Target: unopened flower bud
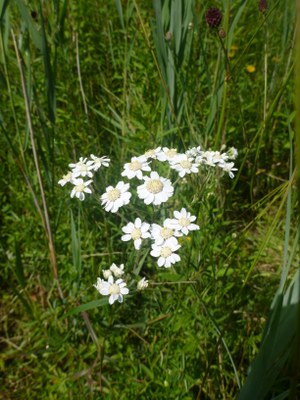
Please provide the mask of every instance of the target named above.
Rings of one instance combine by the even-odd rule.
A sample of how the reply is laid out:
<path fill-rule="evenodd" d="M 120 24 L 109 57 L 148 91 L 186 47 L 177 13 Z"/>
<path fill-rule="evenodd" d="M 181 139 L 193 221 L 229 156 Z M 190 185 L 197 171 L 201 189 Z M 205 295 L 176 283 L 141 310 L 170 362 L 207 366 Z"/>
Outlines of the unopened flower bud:
<path fill-rule="evenodd" d="M 260 0 L 259 3 L 258 8 L 259 6 L 259 10 L 261 13 L 265 13 L 267 9 L 267 1 L 265 0 Z"/>
<path fill-rule="evenodd" d="M 207 23 L 210 28 L 217 28 L 220 24 L 222 20 L 222 15 L 221 11 L 218 8 L 212 7 L 208 9 L 205 15 L 205 18 Z"/>

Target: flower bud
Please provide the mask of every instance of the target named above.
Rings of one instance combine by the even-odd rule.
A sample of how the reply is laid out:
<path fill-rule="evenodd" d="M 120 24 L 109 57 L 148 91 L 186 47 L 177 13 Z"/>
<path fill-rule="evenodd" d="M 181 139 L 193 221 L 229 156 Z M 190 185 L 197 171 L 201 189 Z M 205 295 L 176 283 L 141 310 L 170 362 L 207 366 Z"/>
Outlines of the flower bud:
<path fill-rule="evenodd" d="M 267 9 L 267 1 L 265 0 L 260 0 L 259 3 L 258 8 L 259 6 L 259 10 L 261 13 L 265 13 Z"/>
<path fill-rule="evenodd" d="M 217 28 L 220 24 L 222 20 L 222 15 L 221 11 L 218 8 L 212 7 L 208 9 L 205 15 L 205 18 L 207 23 L 210 28 Z"/>

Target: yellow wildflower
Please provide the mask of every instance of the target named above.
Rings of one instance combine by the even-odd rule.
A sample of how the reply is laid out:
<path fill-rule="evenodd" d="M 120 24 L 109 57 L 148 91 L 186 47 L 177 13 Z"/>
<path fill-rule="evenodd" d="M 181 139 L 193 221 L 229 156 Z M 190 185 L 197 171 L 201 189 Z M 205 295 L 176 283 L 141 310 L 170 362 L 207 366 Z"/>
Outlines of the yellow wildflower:
<path fill-rule="evenodd" d="M 253 65 L 248 65 L 246 68 L 246 69 L 248 73 L 252 73 L 256 71 L 256 67 Z"/>

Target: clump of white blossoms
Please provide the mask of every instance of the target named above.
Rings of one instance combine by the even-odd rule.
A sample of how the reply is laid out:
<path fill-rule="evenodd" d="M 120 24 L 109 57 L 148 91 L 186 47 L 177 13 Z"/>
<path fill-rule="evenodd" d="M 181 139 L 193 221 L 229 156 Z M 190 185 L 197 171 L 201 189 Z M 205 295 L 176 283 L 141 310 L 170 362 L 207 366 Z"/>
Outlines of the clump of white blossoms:
<path fill-rule="evenodd" d="M 68 183 L 73 184 L 74 186 L 70 194 L 71 198 L 76 197 L 81 201 L 85 200 L 85 194 L 87 193 L 91 195 L 92 191 L 90 187 L 93 181 L 92 179 L 86 180 L 82 178 L 93 178 L 93 173 L 99 170 L 102 166 L 109 167 L 110 159 L 105 156 L 101 157 L 97 157 L 91 154 L 89 159 L 85 157 L 80 157 L 79 161 L 75 163 L 70 163 L 69 166 L 72 169 L 57 182 L 62 186 L 64 186 Z"/>
<path fill-rule="evenodd" d="M 176 252 L 181 248 L 178 238 L 200 229 L 196 221 L 196 215 L 192 215 L 186 208 L 181 207 L 181 211 L 162 207 L 174 197 L 176 185 L 183 181 L 187 182 L 190 176 L 209 169 L 220 170 L 233 178 L 236 170 L 233 160 L 237 159 L 237 150 L 233 147 L 226 151 L 223 147 L 220 151 L 204 150 L 198 146 L 187 149 L 185 152 L 179 152 L 176 148 L 158 147 L 146 151 L 143 155 L 131 157 L 130 162 L 125 163 L 121 175 L 124 180 L 119 181 L 115 186 L 110 185 L 100 190 L 94 187 L 94 174 L 103 169 L 109 167 L 110 161 L 109 157 L 91 154 L 90 158 L 80 157 L 78 162 L 69 164 L 70 170 L 57 182 L 62 186 L 69 184 L 73 186 L 69 195 L 83 201 L 88 193 L 98 195 L 102 206 L 106 212 L 115 213 L 125 208 L 133 200 L 131 207 L 141 215 L 130 221 L 129 215 L 120 215 L 123 221 L 121 229 L 121 242 L 133 242 L 134 249 L 143 253 L 142 257 L 147 257 L 147 252 L 156 259 L 158 267 L 170 268 L 182 259 Z M 125 295 L 130 292 L 124 279 L 126 273 L 124 263 L 119 266 L 112 264 L 109 268 L 102 270 L 103 278 L 97 277 L 97 283 L 93 285 L 101 295 L 108 296 L 110 305 L 117 301 L 121 303 Z M 137 290 L 145 290 L 148 286 L 148 281 L 144 278 L 138 280 L 134 271 L 133 281 L 135 281 Z M 147 223 L 142 216 L 143 210 L 135 205 L 135 200 L 142 200 L 142 204 L 147 205 Z M 150 204 L 155 215 L 154 222 L 149 216 Z M 164 217 L 163 221 L 158 221 L 160 217 Z M 130 180 L 130 185 L 126 180 Z"/>

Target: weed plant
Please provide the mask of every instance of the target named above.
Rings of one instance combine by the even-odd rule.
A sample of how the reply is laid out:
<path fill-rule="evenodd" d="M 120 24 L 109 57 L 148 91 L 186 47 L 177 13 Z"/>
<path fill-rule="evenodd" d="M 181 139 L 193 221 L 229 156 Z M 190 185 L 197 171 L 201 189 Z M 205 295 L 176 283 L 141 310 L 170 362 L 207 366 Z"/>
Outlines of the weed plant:
<path fill-rule="evenodd" d="M 294 1 L 247 1 L 158 0 L 143 3 L 133 0 L 109 2 L 53 0 L 1 0 L 0 4 L 1 248 L 0 398 L 7 399 L 264 399 L 296 399 L 299 393 L 299 230 L 295 151 L 295 136 L 300 128 L 295 122 L 294 83 L 296 34 L 296 7 Z M 160 174 L 173 183 L 179 179 L 171 205 L 168 201 L 151 207 L 136 197 L 115 213 L 107 212 L 102 197 L 108 187 L 121 181 L 132 182 L 121 174 L 126 163 L 152 149 L 168 147 L 182 154 L 199 145 L 202 151 L 227 153 L 232 146 L 239 150 L 232 179 L 219 167 L 201 165 L 196 172 L 178 178 L 178 170 L 161 169 Z M 126 225 L 138 218 L 151 224 L 176 217 L 173 212 L 184 208 L 191 213 L 200 229 L 178 237 L 180 260 L 168 268 L 158 267 L 154 248 L 144 243 L 139 253 L 132 239 L 125 244 Z M 110 165 L 95 172 L 93 194 L 85 193 L 84 202 L 58 184 L 70 165 L 92 155 L 110 158 Z M 93 287 L 113 263 L 124 266 L 127 291 L 112 304 L 108 302 L 109 285 Z M 148 280 L 148 287 L 136 288 L 142 277 Z"/>

